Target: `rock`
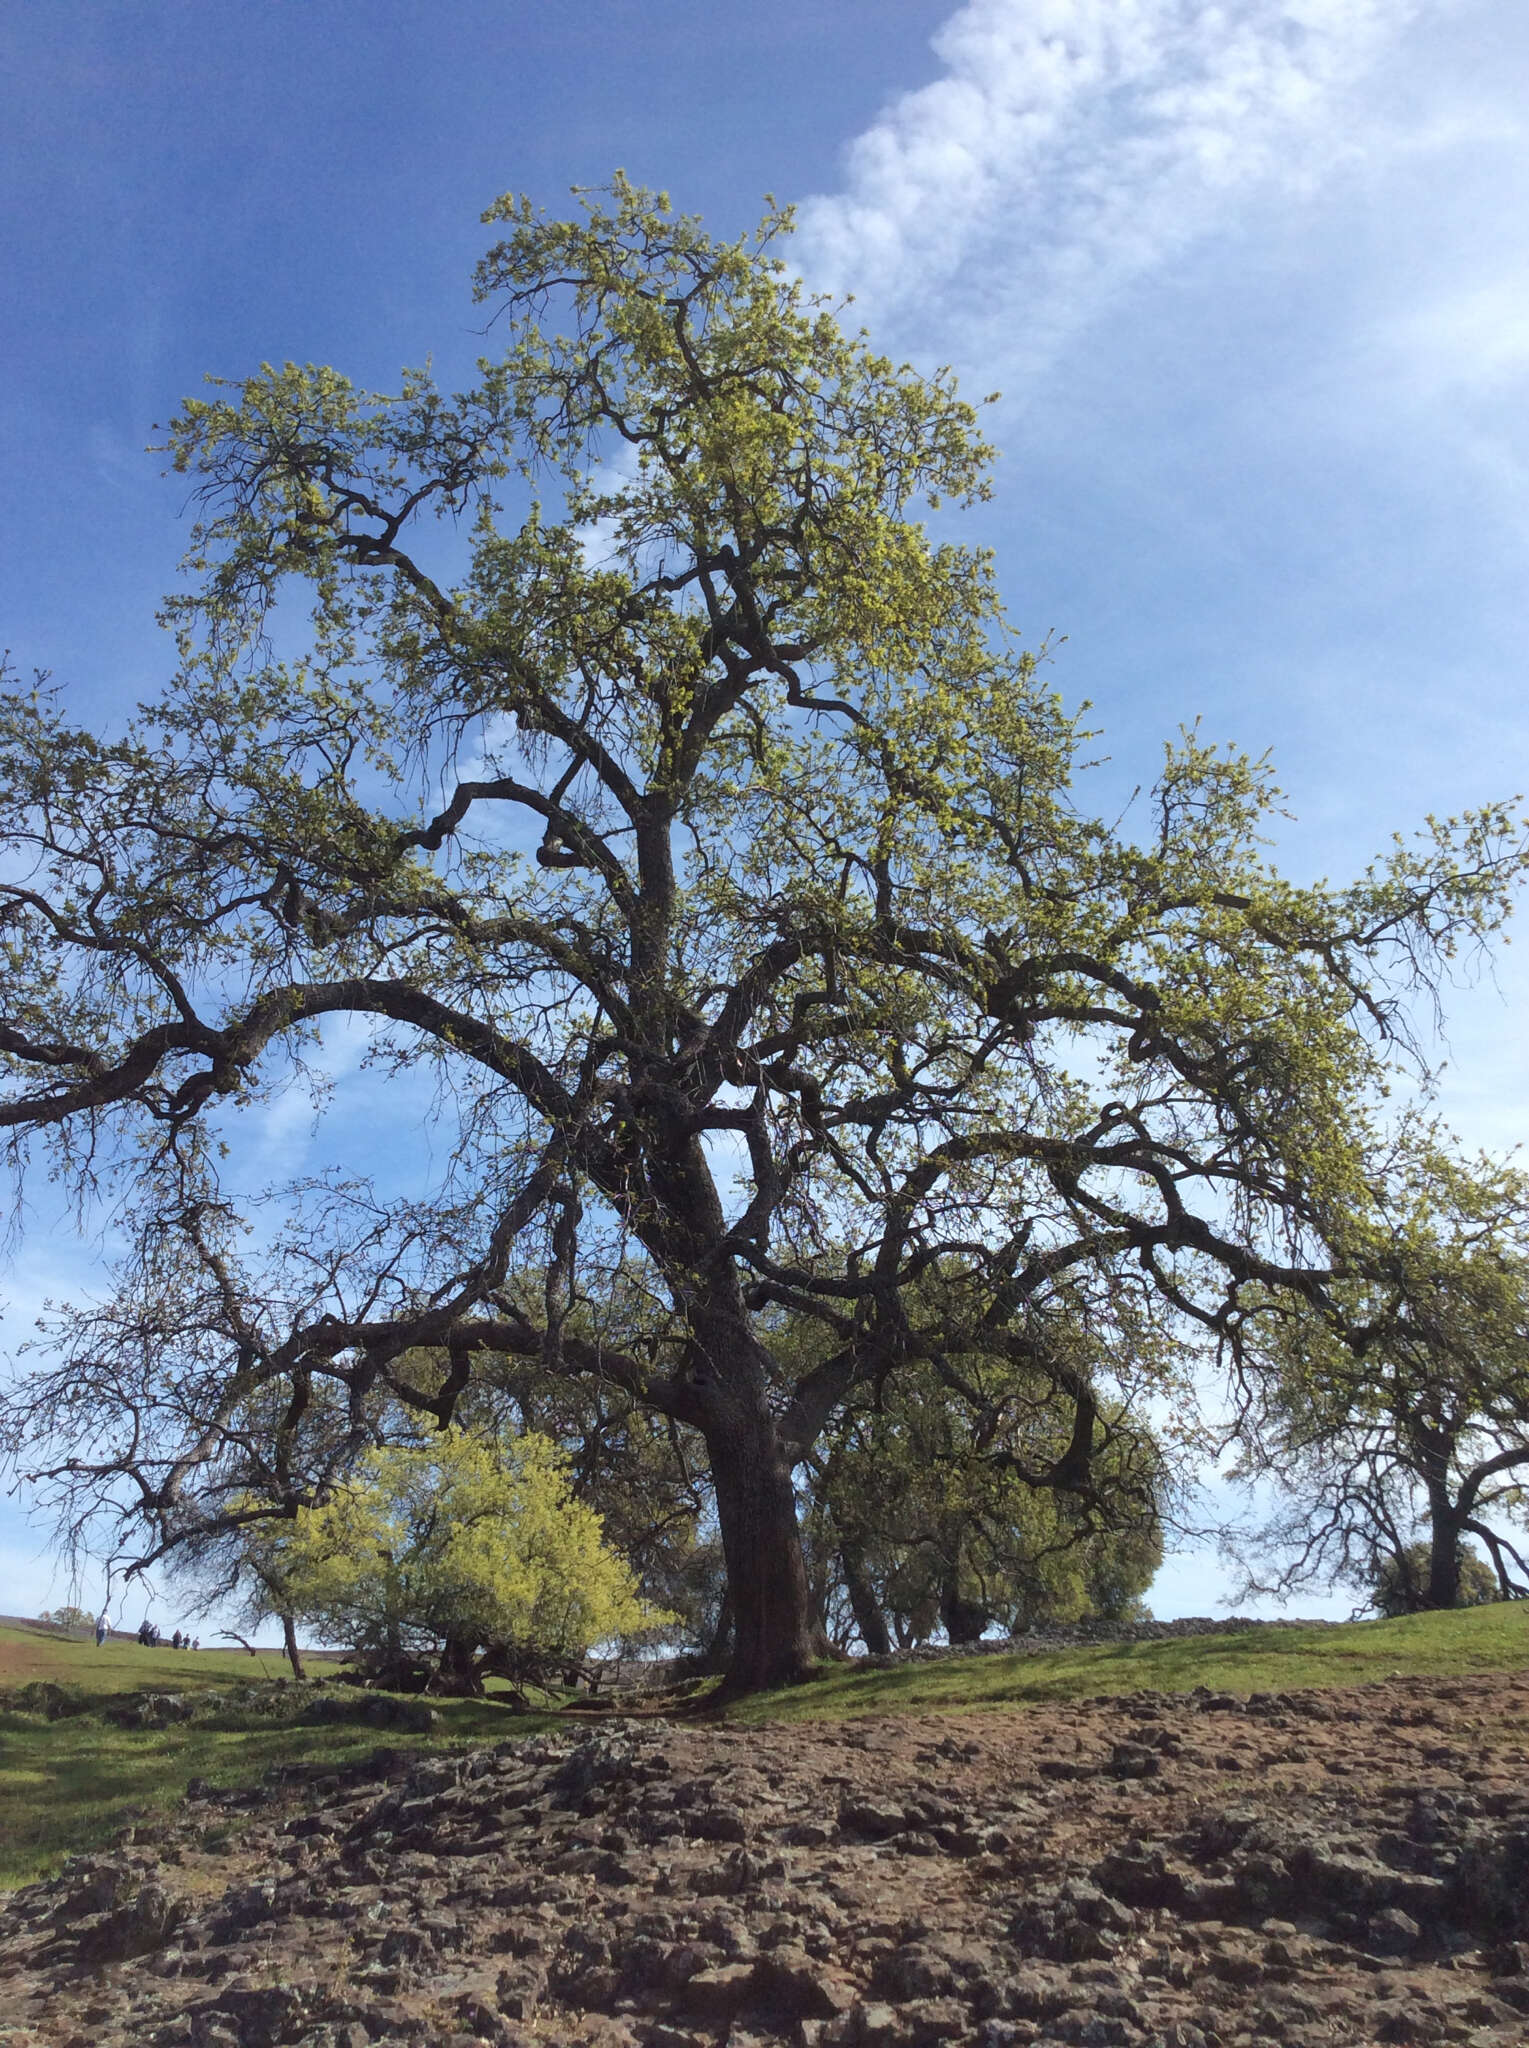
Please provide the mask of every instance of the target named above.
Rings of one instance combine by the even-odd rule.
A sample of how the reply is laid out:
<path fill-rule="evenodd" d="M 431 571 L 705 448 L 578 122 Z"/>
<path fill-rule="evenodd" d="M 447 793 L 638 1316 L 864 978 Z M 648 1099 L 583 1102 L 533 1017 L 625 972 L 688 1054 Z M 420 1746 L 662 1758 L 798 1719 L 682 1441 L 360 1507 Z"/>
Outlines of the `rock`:
<path fill-rule="evenodd" d="M 190 1720 L 195 1712 L 195 1701 L 182 1695 L 147 1693 L 115 1700 L 101 1709 L 103 1718 L 127 1729 L 160 1729 Z"/>
<path fill-rule="evenodd" d="M 695 1972 L 685 1984 L 682 1995 L 686 2008 L 713 2022 L 730 2020 L 750 2002 L 754 1989 L 754 1966 L 746 1963 L 734 1963 Z"/>
<path fill-rule="evenodd" d="M 1119 1780 L 1144 1779 L 1157 1776 L 1161 1770 L 1161 1758 L 1155 1750 L 1137 1743 L 1117 1742 L 1113 1746 L 1108 1767 L 1109 1775 Z"/>
<path fill-rule="evenodd" d="M 911 1718 L 847 1728 L 609 1723 L 434 1758 L 381 1749 L 353 1767 L 291 1761 L 250 1790 L 212 1795 L 204 1785 L 161 1840 L 139 1839 L 0 1901 L 0 1963 L 10 2036 L 75 2048 L 335 2048 L 475 2041 L 497 2048 L 786 2048 L 1029 2047 L 1318 2048 L 1335 2039 L 1431 2039 L 1514 2048 L 1529 2021 L 1529 1808 L 1520 1725 L 1529 1718 L 1529 1678 L 1486 1675 L 1461 1692 L 1448 1681 L 1410 1681 L 1354 1693 L 1268 1695 L 1239 1710 L 1156 1695 L 962 1716 L 959 1739 Z M 1476 1729 L 1437 1755 L 1467 1700 Z M 1226 1799 L 1223 1751 L 1239 1761 L 1237 1801 Z"/>
<path fill-rule="evenodd" d="M 192 2018 L 189 2038 L 193 2048 L 243 2048 L 236 2026 L 216 2013 L 197 2013 Z"/>
<path fill-rule="evenodd" d="M 1416 1921 L 1398 1907 L 1387 1907 L 1370 1916 L 1368 1927 L 1369 1946 L 1377 1953 L 1383 1955 L 1411 1955 L 1421 1942 L 1421 1929 Z"/>
<path fill-rule="evenodd" d="M 1113 1852 L 1094 1866 L 1090 1874 L 1094 1882 L 1116 1899 L 1132 1907 L 1161 1908 L 1181 1908 L 1185 1901 L 1187 1873 L 1182 1869 L 1170 1866 L 1162 1850 L 1138 1848 Z"/>
<path fill-rule="evenodd" d="M 1004 2014 L 1034 2021 L 1051 2019 L 1068 2010 L 1076 2003 L 1075 1987 L 1066 1973 L 1059 1969 L 1032 1966 L 1020 1969 L 997 1986 L 1002 1999 L 1001 2009 Z"/>
<path fill-rule="evenodd" d="M 1077 1961 L 1111 1956 L 1136 1926 L 1136 1914 L 1096 1886 L 1083 1880 L 1068 1880 L 1055 1890 L 1038 1892 L 1026 1900 L 1009 1925 L 1009 1935 L 1022 1954 L 1062 1961 Z"/>
<path fill-rule="evenodd" d="M 8 1695 L 0 1696 L 0 1707 L 28 1714 L 41 1714 L 47 1721 L 79 1717 L 96 1709 L 98 1701 L 80 1687 L 47 1680 L 33 1680 Z"/>
<path fill-rule="evenodd" d="M 826 1970 L 803 1950 L 784 1946 L 767 1951 L 753 1966 L 753 1990 L 760 2003 L 776 2013 L 792 2019 L 832 2019 L 849 2012 L 855 2003 L 855 1992 L 847 1979 Z"/>
<path fill-rule="evenodd" d="M 946 1958 L 920 1944 L 909 1944 L 895 1950 L 878 1962 L 870 1988 L 882 1997 L 898 2003 L 924 1998 L 936 1997 L 949 1991 L 956 1981 L 954 1968 Z"/>
<path fill-rule="evenodd" d="M 1452 1878 L 1447 1888 L 1450 1904 L 1456 1914 L 1472 1927 L 1489 1936 L 1512 1938 L 1529 1931 L 1529 1830 L 1517 1825 L 1492 1830 L 1472 1829 L 1462 1841 Z"/>
<path fill-rule="evenodd" d="M 161 1884 L 150 1881 L 129 1892 L 82 1935 L 79 1944 L 80 1960 L 97 1964 L 147 1955 L 165 1945 L 185 1915 L 185 1904 L 171 1895 Z"/>
<path fill-rule="evenodd" d="M 887 1802 L 867 1799 L 855 1799 L 842 1802 L 839 1812 L 839 1826 L 876 1839 L 885 1839 L 900 1833 L 910 1825 L 909 1815 L 904 1808 Z"/>
<path fill-rule="evenodd" d="M 1245 1952 L 1234 1951 L 1218 1953 L 1209 1958 L 1210 1973 L 1224 1983 L 1240 1987 L 1254 1986 L 1264 1980 L 1265 1966 L 1254 1956 Z"/>
<path fill-rule="evenodd" d="M 206 2009 L 209 2022 L 228 2022 L 242 2048 L 278 2048 L 278 2044 L 301 2031 L 312 1993 L 294 1986 L 277 1984 L 264 1986 L 230 1986 Z"/>
<path fill-rule="evenodd" d="M 914 2048 L 926 2048 L 926 2044 L 960 2040 L 971 2033 L 971 2014 L 961 2002 L 952 1998 L 934 1998 L 911 2002 L 902 2009 L 900 2016 L 904 2039 Z"/>
<path fill-rule="evenodd" d="M 741 1843 L 747 1841 L 750 1830 L 745 1815 L 734 1808 L 722 1806 L 700 1809 L 685 1816 L 685 1830 L 692 1838 L 703 1841 Z"/>
<path fill-rule="evenodd" d="M 546 1989 L 548 1976 L 545 1966 L 533 1957 L 499 1971 L 495 1984 L 495 2000 L 499 2010 L 508 2017 L 519 2020 L 527 2019 L 539 2004 Z"/>
<path fill-rule="evenodd" d="M 1144 2039 L 1140 2029 L 1122 2017 L 1098 2014 L 1072 2014 L 1054 2022 L 1052 2032 L 1055 2039 L 1074 2044 L 1079 2048 L 1128 2048 Z"/>
<path fill-rule="evenodd" d="M 806 1848 L 817 1848 L 823 1846 L 834 1839 L 837 1829 L 832 1825 L 817 1818 L 793 1823 L 783 1830 L 782 1838 L 788 1845 Z"/>
<path fill-rule="evenodd" d="M 900 2015 L 894 2007 L 880 2002 L 861 2002 L 852 2008 L 844 2034 L 844 2039 L 859 2048 L 902 2048 L 908 2038 Z"/>

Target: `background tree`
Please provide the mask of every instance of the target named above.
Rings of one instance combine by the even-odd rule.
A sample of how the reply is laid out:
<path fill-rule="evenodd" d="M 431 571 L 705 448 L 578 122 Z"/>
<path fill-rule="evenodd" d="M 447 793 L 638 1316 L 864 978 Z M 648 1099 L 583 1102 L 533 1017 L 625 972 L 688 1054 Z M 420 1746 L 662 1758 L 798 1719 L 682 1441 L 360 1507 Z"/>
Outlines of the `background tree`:
<path fill-rule="evenodd" d="M 538 1432 L 556 1443 L 566 1456 L 572 1497 L 599 1512 L 606 1542 L 631 1568 L 644 1603 L 667 1618 L 644 1628 L 643 1645 L 696 1653 L 715 1651 L 725 1596 L 725 1567 L 717 1538 L 705 1444 L 697 1433 L 639 1403 L 628 1391 L 600 1378 L 546 1371 L 539 1360 L 490 1356 L 484 1359 L 456 1412 L 469 1426 L 504 1433 Z M 621 1318 L 623 1352 L 642 1342 L 642 1321 L 629 1302 Z M 595 1325 L 588 1302 L 573 1306 L 567 1327 L 592 1336 Z M 444 1384 L 450 1365 L 445 1353 L 435 1355 L 436 1384 Z M 614 1322 L 608 1297 L 598 1323 L 608 1333 Z"/>
<path fill-rule="evenodd" d="M 699 1533 L 709 1507 L 703 1450 L 664 1419 L 639 1409 L 618 1388 L 543 1372 L 529 1361 L 497 1360 L 455 1406 L 454 1427 L 482 1443 L 525 1441 L 555 1446 L 571 1503 L 598 1516 L 605 1545 L 633 1574 L 642 1614 L 633 1645 L 703 1649 L 715 1633 L 720 1555 L 714 1539 Z M 256 1629 L 269 1618 L 280 1622 L 287 1658 L 297 1678 L 305 1676 L 297 1636 L 303 1602 L 291 1576 L 302 1547 L 293 1547 L 287 1510 L 294 1473 L 273 1488 L 267 1462 L 235 1456 L 232 1431 L 218 1478 L 225 1512 L 208 1514 L 210 1473 L 203 1471 L 184 1526 L 165 1559 L 202 1614 L 237 1602 L 243 1625 Z M 373 1450 L 401 1440 L 419 1448 L 415 1408 L 374 1395 L 364 1434 Z M 422 1398 L 438 1392 L 451 1372 L 447 1353 L 416 1351 L 396 1368 Z M 314 1497 L 330 1497 L 338 1476 L 332 1467 L 309 1475 Z M 334 1425 L 304 1431 L 303 1449 L 320 1450 L 338 1434 Z M 253 1425 L 240 1433 L 257 1450 L 268 1442 L 269 1432 Z M 344 1467 L 344 1483 L 358 1484 L 353 1460 Z"/>
<path fill-rule="evenodd" d="M 1491 1558 L 1497 1598 L 1529 1594 L 1529 1568 L 1519 1547 L 1529 1463 L 1529 1179 L 1487 1158 L 1462 1163 L 1436 1129 L 1412 1128 L 1386 1163 L 1374 1210 L 1346 1227 L 1348 1276 L 1330 1286 L 1320 1309 L 1287 1296 L 1247 1304 L 1243 1353 L 1255 1366 L 1242 1431 L 1241 1477 L 1273 1484 L 1283 1505 L 1263 1530 L 1256 1549 L 1275 1569 L 1248 1581 L 1286 1591 L 1313 1580 L 1335 1580 L 1379 1593 L 1391 1607 L 1450 1608 L 1462 1603 L 1462 1562 L 1473 1559 L 1467 1537 L 1478 1539 Z M 1420 1527 L 1428 1568 L 1418 1570 Z"/>
<path fill-rule="evenodd" d="M 375 1448 L 364 1455 L 353 1478 L 278 1534 L 264 1523 L 258 1540 L 271 1554 L 260 1576 L 277 1583 L 293 1611 L 329 1641 L 346 1644 L 387 1681 L 396 1683 L 426 1659 L 435 1689 L 481 1693 L 484 1656 L 515 1677 L 544 1676 L 549 1667 L 578 1661 L 595 1642 L 644 1627 L 655 1618 L 640 1604 L 630 1572 L 603 1541 L 598 1515 L 572 1498 L 565 1462 L 550 1441 L 532 1435 L 490 1443 L 453 1428 L 424 1445 Z"/>
<path fill-rule="evenodd" d="M 879 1651 L 925 1643 L 939 1630 L 951 1643 L 973 1642 L 995 1625 L 1007 1632 L 1094 1616 L 1127 1619 L 1149 1586 L 1163 1558 L 1158 1496 L 1162 1466 L 1149 1432 L 1107 1405 L 1100 1410 L 1088 1499 L 1030 1482 L 1029 1472 L 1049 1469 L 1064 1451 L 1072 1419 L 1013 1385 L 975 1410 L 925 1367 L 898 1376 L 882 1405 L 844 1411 L 816 1457 L 808 1527 L 810 1555 L 821 1556 L 825 1605 L 848 1611 L 833 1634 L 848 1641 L 847 1620 L 868 1649 Z"/>
<path fill-rule="evenodd" d="M 1095 1390 L 1034 1350 L 1029 1331 L 1067 1277 L 1127 1261 L 1193 1325 L 1220 1329 L 1243 1285 L 1319 1285 L 1322 1217 L 1362 1197 L 1372 1111 L 1406 1033 L 1402 999 L 1498 922 L 1524 862 L 1515 820 L 1498 808 L 1431 831 L 1350 888 L 1292 888 L 1266 866 L 1259 832 L 1276 795 L 1266 767 L 1186 739 L 1170 751 L 1133 839 L 1073 799 L 1080 736 L 1008 632 L 987 556 L 925 530 L 926 511 L 983 497 L 989 452 L 950 378 L 891 365 L 800 290 L 771 250 L 785 217 L 730 245 L 621 181 L 563 222 L 506 198 L 476 284 L 504 348 L 457 397 L 414 372 L 392 398 L 361 393 L 330 369 L 271 368 L 183 407 L 169 444 L 201 503 L 187 590 L 166 605 L 182 658 L 172 689 L 120 738 L 76 731 L 52 697 L 16 691 L 1 708 L 0 1123 L 88 1188 L 115 1167 L 137 1182 L 138 1241 L 113 1302 L 59 1323 L 52 1350 L 9 1397 L 0 1444 L 74 1518 L 100 1504 L 148 1526 L 143 1553 L 248 1513 L 239 1470 L 259 1467 L 261 1514 L 320 1506 L 367 1445 L 376 1398 L 445 1424 L 487 1360 L 523 1359 L 607 1385 L 702 1439 L 728 1575 L 735 1687 L 799 1678 L 822 1644 L 800 1546 L 792 1475 L 846 1399 L 911 1364 L 973 1352 L 1055 1371 L 1074 1424 L 1041 1485 L 1086 1489 L 1099 1425 Z M 389 1160 L 387 1185 L 321 1177 L 291 1191 L 276 1222 L 226 1179 L 255 1109 L 337 1017 L 366 1030 L 373 1080 L 428 1072 L 440 1126 L 428 1157 Z M 571 1313 L 640 1271 L 650 1311 L 637 1344 Z M 766 1341 L 779 1312 L 816 1317 L 832 1340 L 809 1371 L 792 1378 Z M 964 1276 L 959 1316 L 915 1292 L 931 1263 Z M 422 1389 L 401 1360 L 444 1349 L 447 1378 Z M 287 599 L 308 592 L 305 641 Z"/>
<path fill-rule="evenodd" d="M 1392 1618 L 1427 1610 L 1432 1561 L 1432 1545 L 1421 1542 L 1406 1546 L 1399 1554 L 1388 1552 L 1378 1555 L 1376 1576 L 1371 1588 L 1371 1604 L 1381 1617 Z M 1502 1597 L 1497 1575 L 1477 1552 L 1462 1545 L 1457 1565 L 1455 1606 L 1461 1608 L 1493 1603 Z"/>
<path fill-rule="evenodd" d="M 94 1628 L 94 1617 L 85 1610 L 75 1605 L 65 1605 L 53 1610 L 46 1610 L 38 1616 L 38 1620 L 44 1625 L 70 1632 L 83 1632 Z"/>
<path fill-rule="evenodd" d="M 307 1680 L 298 1628 L 298 1602 L 284 1566 L 283 1524 L 261 1518 L 221 1525 L 216 1521 L 171 1547 L 166 1560 L 180 1594 L 179 1606 L 199 1620 L 221 1611 L 240 1626 L 223 1632 L 249 1645 L 240 1628 L 255 1632 L 272 1619 L 281 1627 L 284 1654 L 297 1682 Z"/>

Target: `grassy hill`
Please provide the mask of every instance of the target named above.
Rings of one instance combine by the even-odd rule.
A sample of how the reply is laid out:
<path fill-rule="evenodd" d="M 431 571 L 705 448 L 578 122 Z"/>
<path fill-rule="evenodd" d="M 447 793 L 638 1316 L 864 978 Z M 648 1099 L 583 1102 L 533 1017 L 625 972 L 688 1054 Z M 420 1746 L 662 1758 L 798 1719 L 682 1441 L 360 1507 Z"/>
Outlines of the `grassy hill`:
<path fill-rule="evenodd" d="M 302 1763 L 345 1764 L 386 1746 L 439 1750 L 499 1741 L 547 1725 L 547 1717 L 512 1713 L 503 1702 L 438 1702 L 436 1725 L 427 1731 L 387 1730 L 345 1720 L 314 1725 L 299 1718 L 321 1694 L 283 1683 L 278 1653 L 148 1651 L 131 1639 L 112 1639 L 101 1649 L 25 1623 L 0 1627 L 0 1886 L 26 1881 L 57 1866 L 65 1854 L 105 1844 L 120 1828 L 169 1808 L 194 1776 L 218 1785 L 249 1783 L 270 1769 Z M 1017 1711 L 1050 1701 L 1140 1690 L 1248 1692 L 1354 1684 L 1400 1676 L 1446 1677 L 1529 1667 L 1529 1602 L 1337 1627 L 1253 1627 L 1224 1634 L 1011 1655 L 986 1655 L 870 1671 L 832 1665 L 811 1685 L 734 1705 L 729 1716 L 744 1723 L 977 1709 Z M 173 1692 L 192 1704 L 193 1718 L 167 1727 L 124 1728 L 109 1717 L 125 1694 Z"/>
<path fill-rule="evenodd" d="M 242 1649 L 208 1649 L 179 1653 L 165 1644 L 151 1650 L 141 1647 L 134 1636 L 113 1632 L 99 1651 L 90 1633 L 68 1634 L 36 1622 L 0 1619 L 0 1695 L 33 1681 L 83 1684 L 93 1695 L 150 1688 L 171 1691 L 193 1690 L 262 1678 L 274 1679 L 288 1671 L 280 1648 L 258 1648 L 254 1656 Z"/>
<path fill-rule="evenodd" d="M 1200 1687 L 1241 1694 L 1309 1687 L 1353 1685 L 1398 1676 L 1446 1676 L 1529 1667 L 1529 1602 L 1514 1601 L 1455 1612 L 1331 1626 L 1256 1625 L 1222 1634 L 1135 1643 L 1093 1645 L 1050 1652 L 976 1656 L 869 1671 L 831 1665 L 816 1682 L 791 1691 L 741 1703 L 731 1711 L 740 1720 L 835 1718 L 869 1714 L 1007 1707 L 1133 1691 L 1185 1692 Z"/>
<path fill-rule="evenodd" d="M 436 1727 L 428 1731 L 376 1727 L 355 1721 L 309 1725 L 297 1718 L 315 1697 L 337 1698 L 289 1684 L 280 1652 L 145 1650 L 133 1638 L 111 1639 L 102 1647 L 26 1623 L 0 1627 L 0 1887 L 26 1882 L 55 1868 L 65 1855 L 103 1845 L 121 1829 L 170 1808 L 195 1776 L 222 1787 L 258 1780 L 265 1771 L 297 1763 L 341 1765 L 365 1757 L 379 1746 L 438 1749 L 482 1745 L 543 1724 L 493 1703 L 441 1702 Z M 144 1693 L 175 1695 L 189 1704 L 194 1718 L 162 1727 L 125 1728 L 109 1718 L 113 1709 Z"/>

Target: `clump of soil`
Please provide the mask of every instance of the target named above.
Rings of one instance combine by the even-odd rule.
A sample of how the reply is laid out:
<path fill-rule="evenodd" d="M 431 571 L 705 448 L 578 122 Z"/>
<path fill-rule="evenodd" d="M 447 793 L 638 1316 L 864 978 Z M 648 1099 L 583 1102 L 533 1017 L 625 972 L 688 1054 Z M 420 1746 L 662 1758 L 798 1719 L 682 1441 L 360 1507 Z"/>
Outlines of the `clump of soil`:
<path fill-rule="evenodd" d="M 1139 1694 L 1041 1709 L 743 1730 L 630 1718 L 424 1763 L 383 1751 L 365 1768 L 311 1775 L 298 1768 L 250 1793 L 214 1796 L 198 1785 L 174 1825 L 15 1895 L 0 1916 L 0 2041 L 8 2048 L 367 2048 L 367 2044 L 590 2044 L 590 2048 L 914 2048 L 1054 2042 L 1104 2048 L 1314 2048 L 1340 2042 L 1520 2044 L 1529 2033 L 1529 1675 L 1252 1696 Z"/>

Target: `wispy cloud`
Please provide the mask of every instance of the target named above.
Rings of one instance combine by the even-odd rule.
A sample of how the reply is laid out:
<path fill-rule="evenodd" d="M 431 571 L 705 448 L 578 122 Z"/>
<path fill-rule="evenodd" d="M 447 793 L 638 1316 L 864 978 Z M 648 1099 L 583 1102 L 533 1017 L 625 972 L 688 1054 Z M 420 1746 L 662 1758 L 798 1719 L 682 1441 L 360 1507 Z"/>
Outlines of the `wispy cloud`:
<path fill-rule="evenodd" d="M 1521 382 L 1529 370 L 1529 281 L 1522 274 L 1483 280 L 1465 280 L 1457 289 L 1443 288 L 1435 299 L 1405 313 L 1376 337 L 1378 354 L 1390 347 L 1411 378 L 1426 390 L 1445 396 L 1464 387 L 1491 392 Z"/>
<path fill-rule="evenodd" d="M 848 292 L 904 332 L 962 333 L 975 355 L 983 329 L 1002 329 L 1005 364 L 1042 368 L 1061 341 L 1127 285 L 1221 223 L 1251 190 L 1308 187 L 1359 144 L 1342 114 L 1344 99 L 1412 21 L 1449 0 L 983 0 L 969 0 L 934 38 L 945 75 L 902 98 L 849 148 L 844 191 L 810 199 L 802 210 L 804 268 L 816 283 Z"/>
<path fill-rule="evenodd" d="M 380 1032 L 371 1018 L 343 1016 L 326 1018 L 317 1042 L 303 1049 L 303 1072 L 293 1074 L 277 1094 L 260 1109 L 249 1166 L 252 1177 L 277 1181 L 301 1170 L 307 1162 L 316 1130 L 330 1102 L 360 1071 Z"/>

